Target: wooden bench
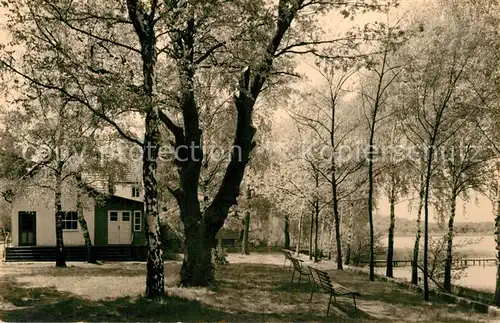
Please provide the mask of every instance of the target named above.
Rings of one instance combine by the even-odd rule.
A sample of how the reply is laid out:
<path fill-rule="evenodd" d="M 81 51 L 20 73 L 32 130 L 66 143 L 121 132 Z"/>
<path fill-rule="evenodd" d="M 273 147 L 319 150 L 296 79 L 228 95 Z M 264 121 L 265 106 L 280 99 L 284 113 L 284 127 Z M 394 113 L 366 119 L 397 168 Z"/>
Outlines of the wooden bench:
<path fill-rule="evenodd" d="M 336 303 L 336 296 L 341 296 L 352 295 L 353 300 L 355 309 L 355 313 L 357 313 L 356 300 L 356 296 L 360 296 L 360 294 L 356 292 L 350 290 L 340 285 L 332 283 L 328 273 L 325 272 L 310 266 L 309 265 L 309 269 L 311 274 L 313 286 L 309 302 L 311 302 L 313 297 L 314 290 L 324 290 L 330 294 L 327 311 L 327 316 L 328 316 L 332 298 L 333 297 Z"/>
<path fill-rule="evenodd" d="M 298 272 L 299 274 L 299 283 L 300 281 L 302 276 L 305 276 L 310 277 L 311 273 L 308 266 L 303 266 L 302 263 L 303 261 L 294 257 L 290 257 L 290 259 L 292 263 L 294 268 L 292 276 L 292 283 L 294 279 L 295 272 Z"/>
<path fill-rule="evenodd" d="M 284 265 L 283 267 L 287 266 L 286 265 L 286 262 L 288 259 L 290 267 L 292 264 L 291 258 L 293 257 L 291 251 L 286 249 L 282 249 L 282 251 L 284 255 L 285 259 L 284 261 Z"/>

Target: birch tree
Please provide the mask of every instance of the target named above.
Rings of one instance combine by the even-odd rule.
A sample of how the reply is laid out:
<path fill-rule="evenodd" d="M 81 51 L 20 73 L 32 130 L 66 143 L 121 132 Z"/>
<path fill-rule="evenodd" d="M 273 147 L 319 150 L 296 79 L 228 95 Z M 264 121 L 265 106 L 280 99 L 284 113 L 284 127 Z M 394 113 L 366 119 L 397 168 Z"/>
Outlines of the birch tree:
<path fill-rule="evenodd" d="M 323 180 L 329 183 L 331 190 L 331 208 L 333 216 L 335 233 L 337 270 L 342 268 L 341 217 L 339 206 L 343 198 L 347 197 L 350 193 L 345 184 L 349 182 L 351 176 L 360 170 L 363 164 L 356 154 L 351 152 L 345 153 L 345 148 L 356 142 L 357 135 L 356 130 L 359 125 L 349 112 L 350 107 L 348 103 L 344 101 L 344 96 L 349 93 L 348 85 L 349 79 L 357 72 L 355 67 L 348 68 L 353 62 L 345 62 L 342 68 L 338 67 L 330 62 L 318 62 L 316 69 L 324 83 L 317 91 L 312 91 L 308 96 L 308 103 L 303 105 L 308 107 L 291 112 L 294 119 L 297 123 L 313 132 L 322 145 L 319 158 L 324 159 L 318 170 Z M 312 104 L 313 109 L 308 105 Z"/>
<path fill-rule="evenodd" d="M 470 117 L 474 110 L 461 110 L 461 105 L 454 105 L 453 101 L 457 94 L 457 90 L 466 70 L 470 66 L 472 54 L 476 53 L 477 45 L 475 41 L 467 44 L 467 35 L 458 31 L 440 35 L 434 46 L 426 48 L 425 54 L 419 53 L 421 58 L 420 62 L 406 69 L 414 76 L 419 75 L 417 79 L 411 77 L 412 87 L 415 91 L 412 95 L 414 99 L 407 107 L 409 113 L 406 117 L 407 122 L 405 126 L 417 140 L 415 142 L 418 147 L 424 146 L 423 150 L 425 161 L 425 180 L 423 201 L 424 215 L 424 299 L 429 300 L 428 287 L 428 226 L 431 182 L 436 168 L 435 163 L 436 155 L 441 147 L 460 129 L 462 121 Z"/>
<path fill-rule="evenodd" d="M 463 200 L 468 201 L 471 191 L 480 191 L 487 179 L 485 175 L 485 165 L 489 158 L 489 150 L 484 149 L 484 147 L 481 143 L 481 134 L 474 131 L 470 121 L 469 123 L 462 126 L 453 137 L 447 143 L 442 157 L 437 160 L 441 165 L 440 172 L 436 174 L 435 194 L 442 201 L 438 210 L 440 214 L 448 213 L 448 231 L 446 237 L 446 259 L 444 269 L 444 281 L 443 286 L 445 290 L 451 293 L 453 254 L 452 250 L 454 234 L 454 222 L 456 211 L 457 200 L 459 197 Z"/>
<path fill-rule="evenodd" d="M 406 176 L 408 164 L 407 156 L 402 155 L 396 149 L 402 145 L 403 133 L 396 127 L 397 123 L 394 123 L 394 118 L 391 126 L 393 130 L 389 132 L 389 141 L 385 141 L 382 150 L 383 157 L 381 162 L 383 165 L 380 170 L 380 174 L 377 181 L 388 200 L 390 211 L 390 221 L 388 233 L 388 238 L 386 264 L 386 277 L 393 277 L 394 232 L 395 234 L 396 216 L 395 208 L 398 203 L 402 202 L 404 197 L 408 194 L 408 176 Z"/>
<path fill-rule="evenodd" d="M 93 137 L 98 125 L 87 115 L 80 113 L 73 103 L 63 98 L 38 91 L 27 94 L 24 98 L 11 102 L 15 108 L 5 112 L 4 118 L 10 134 L 24 148 L 24 153 L 16 157 L 32 165 L 30 169 L 25 171 L 19 178 L 28 180 L 32 184 L 45 190 L 47 189 L 54 194 L 54 200 L 56 244 L 56 267 L 66 267 L 63 236 L 63 228 L 64 212 L 62 212 L 61 199 L 63 183 L 69 182 L 73 183 L 75 173 L 74 170 L 79 168 L 83 158 L 82 154 L 91 153 Z M 86 244 L 91 245 L 90 237 L 85 220 L 82 215 L 80 222 Z M 88 125 L 83 127 L 84 119 Z M 84 141 L 87 146 L 82 148 Z M 30 151 L 36 153 L 31 155 Z"/>
<path fill-rule="evenodd" d="M 374 268 L 374 228 L 373 223 L 374 195 L 374 162 L 377 157 L 378 152 L 376 146 L 376 134 L 382 120 L 386 119 L 389 113 L 386 108 L 386 102 L 389 96 L 389 88 L 396 79 L 402 70 L 402 66 L 398 64 L 393 64 L 391 58 L 394 53 L 404 40 L 406 35 L 397 24 L 393 25 L 389 24 L 380 23 L 381 32 L 384 36 L 381 47 L 381 54 L 374 57 L 372 65 L 368 64 L 368 70 L 373 77 L 373 81 L 367 88 L 363 84 L 360 93 L 361 101 L 368 130 L 367 137 L 367 156 L 366 161 L 368 165 L 367 177 L 368 185 L 368 215 L 370 230 L 370 273 L 369 277 L 370 281 L 374 281 L 375 277 Z"/>

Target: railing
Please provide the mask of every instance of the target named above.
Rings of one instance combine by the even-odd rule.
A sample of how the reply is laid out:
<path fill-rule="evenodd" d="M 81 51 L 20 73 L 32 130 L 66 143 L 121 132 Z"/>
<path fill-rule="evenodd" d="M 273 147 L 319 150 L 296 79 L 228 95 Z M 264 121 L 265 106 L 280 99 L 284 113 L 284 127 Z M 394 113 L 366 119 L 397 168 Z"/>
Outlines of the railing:
<path fill-rule="evenodd" d="M 459 259 L 453 260 L 453 264 L 458 264 L 461 266 L 476 266 L 485 265 L 489 263 L 497 264 L 497 258 L 465 258 L 463 259 Z M 401 259 L 399 260 L 393 260 L 392 262 L 394 267 L 400 267 L 411 266 L 412 260 Z M 374 260 L 374 265 L 377 266 L 382 266 L 382 267 L 386 266 L 387 260 Z M 369 261 L 363 261 L 359 264 L 368 265 Z"/>

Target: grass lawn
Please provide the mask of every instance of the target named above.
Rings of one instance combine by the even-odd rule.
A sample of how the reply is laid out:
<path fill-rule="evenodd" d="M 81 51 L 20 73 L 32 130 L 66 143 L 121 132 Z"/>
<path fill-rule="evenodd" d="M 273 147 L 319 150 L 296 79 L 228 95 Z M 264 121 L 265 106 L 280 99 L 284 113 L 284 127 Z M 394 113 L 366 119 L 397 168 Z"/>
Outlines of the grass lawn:
<path fill-rule="evenodd" d="M 229 256 L 230 264 L 217 269 L 217 283 L 209 288 L 192 288 L 186 289 L 177 287 L 180 262 L 166 262 L 165 267 L 167 298 L 161 303 L 148 301 L 141 297 L 145 287 L 145 263 L 107 263 L 100 265 L 91 265 L 83 263 L 70 263 L 67 269 L 54 268 L 52 263 L 7 263 L 0 266 L 0 320 L 5 321 L 216 321 L 380 321 L 470 322 L 488 321 L 488 316 L 468 312 L 464 309 L 441 302 L 423 303 L 421 295 L 397 288 L 395 284 L 380 282 L 368 282 L 367 275 L 345 271 L 329 270 L 332 280 L 360 293 L 357 316 L 350 298 L 337 298 L 337 303 L 333 305 L 329 317 L 325 315 L 328 298 L 326 294 L 315 294 L 313 302 L 309 303 L 310 283 L 290 283 L 292 272 L 282 266 L 283 257 L 279 254 L 255 254 L 243 256 L 233 254 Z M 330 263 L 320 265 L 324 268 L 332 268 Z"/>

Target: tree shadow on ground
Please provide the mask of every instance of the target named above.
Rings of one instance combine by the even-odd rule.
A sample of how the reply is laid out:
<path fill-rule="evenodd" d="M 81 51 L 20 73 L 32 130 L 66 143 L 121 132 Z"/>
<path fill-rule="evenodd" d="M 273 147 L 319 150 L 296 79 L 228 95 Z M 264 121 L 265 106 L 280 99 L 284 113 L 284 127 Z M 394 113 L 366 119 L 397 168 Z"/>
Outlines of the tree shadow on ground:
<path fill-rule="evenodd" d="M 208 321 L 233 320 L 237 319 L 229 313 L 225 313 L 203 305 L 197 301 L 188 300 L 177 297 L 169 297 L 160 303 L 147 300 L 143 298 L 136 298 L 126 297 L 110 300 L 91 301 L 67 292 L 60 292 L 51 287 L 41 288 L 31 288 L 8 281 L 8 293 L 3 299 L 16 307 L 0 311 L 0 319 L 4 321 L 26 322 L 77 321 L 193 321 L 204 320 Z"/>
<path fill-rule="evenodd" d="M 309 302 L 312 286 L 307 276 L 302 278 L 299 283 L 297 275 L 291 282 L 292 275 L 292 271 L 276 265 L 235 264 L 218 271 L 218 275 L 221 276 L 213 289 L 219 293 L 225 293 L 230 291 L 235 301 L 238 299 L 243 302 L 247 299 L 246 295 L 251 295 L 253 290 L 254 296 L 259 296 L 255 292 L 256 288 L 263 297 L 255 297 L 252 299 L 253 305 L 259 304 L 260 308 L 265 308 L 264 302 L 270 303 L 273 309 L 279 312 L 301 312 L 303 316 L 307 316 L 308 320 L 312 320 L 312 316 L 317 317 L 317 320 L 336 321 L 346 321 L 366 319 L 371 317 L 358 308 L 356 312 L 352 299 L 339 297 L 336 303 L 332 302 L 329 316 L 326 316 L 329 295 L 319 292 L 315 293 L 312 302 Z M 231 277 L 231 279 L 223 278 L 225 277 Z"/>
<path fill-rule="evenodd" d="M 90 300 L 69 292 L 59 291 L 52 287 L 32 287 L 25 283 L 18 282 L 13 278 L 4 278 L 0 283 L 0 292 L 3 297 L 4 306 L 0 307 L 0 321 L 28 322 L 97 321 L 185 321 L 189 322 L 200 321 L 311 321 L 352 321 L 347 317 L 337 316 L 331 313 L 328 317 L 324 315 L 323 309 L 316 312 L 314 308 L 309 309 L 297 304 L 291 292 L 285 292 L 286 295 L 266 295 L 272 298 L 253 299 L 257 293 L 268 294 L 271 290 L 255 290 L 262 287 L 249 285 L 242 288 L 235 282 L 221 280 L 215 288 L 219 290 L 212 304 L 176 296 L 167 296 L 163 302 L 155 302 L 139 297 L 125 297 L 114 299 Z M 270 304 L 273 309 L 276 305 L 272 303 L 279 299 L 282 303 L 284 299 L 288 301 L 280 309 L 275 312 L 260 310 L 260 306 L 265 303 Z M 240 306 L 239 301 L 246 303 L 253 306 Z M 215 306 L 218 302 L 222 306 Z"/>
<path fill-rule="evenodd" d="M 331 280 L 363 295 L 356 299 L 359 310 L 355 313 L 352 298 L 339 297 L 333 302 L 328 317 L 326 313 L 329 295 L 316 291 L 310 303 L 311 285 L 307 278 L 302 278 L 301 282 L 291 282 L 292 271 L 277 265 L 239 263 L 217 267 L 215 283 L 208 288 L 183 288 L 170 284 L 178 280 L 180 263 L 165 263 L 165 272 L 167 296 L 163 302 L 153 302 L 137 296 L 102 299 L 103 293 L 99 287 L 90 284 L 97 281 L 92 276 L 104 277 L 102 286 L 117 292 L 113 295 L 124 295 L 119 292 L 130 284 L 128 277 L 132 277 L 136 282 L 145 275 L 144 264 L 116 264 L 104 266 L 79 266 L 62 269 L 50 267 L 41 268 L 26 266 L 15 267 L 0 279 L 0 320 L 7 321 L 168 321 L 256 321 L 260 322 L 297 321 L 327 321 L 331 322 L 387 320 L 436 321 L 465 321 L 467 311 L 447 306 L 445 302 L 424 303 L 421 295 L 400 288 L 394 284 L 379 281 L 369 282 L 367 275 L 346 271 L 329 270 Z M 25 275 L 33 275 L 49 282 L 44 285 L 16 278 Z M 137 288 L 138 292 L 127 295 L 137 295 L 142 288 Z"/>
<path fill-rule="evenodd" d="M 329 270 L 328 272 L 333 281 L 337 282 L 353 290 L 360 292 L 362 296 L 360 298 L 361 302 L 365 301 L 374 302 L 380 302 L 403 307 L 414 312 L 419 312 L 428 313 L 432 311 L 438 312 L 446 308 L 446 312 L 451 313 L 463 313 L 463 321 L 470 321 L 467 317 L 467 313 L 475 313 L 472 308 L 455 304 L 451 304 L 445 300 L 437 298 L 431 299 L 431 302 L 423 302 L 423 294 L 402 288 L 395 284 L 376 279 L 376 280 L 370 283 L 368 273 L 364 273 L 338 270 Z M 451 321 L 460 321 L 460 318 L 455 318 Z M 443 318 L 444 322 L 450 320 Z"/>

